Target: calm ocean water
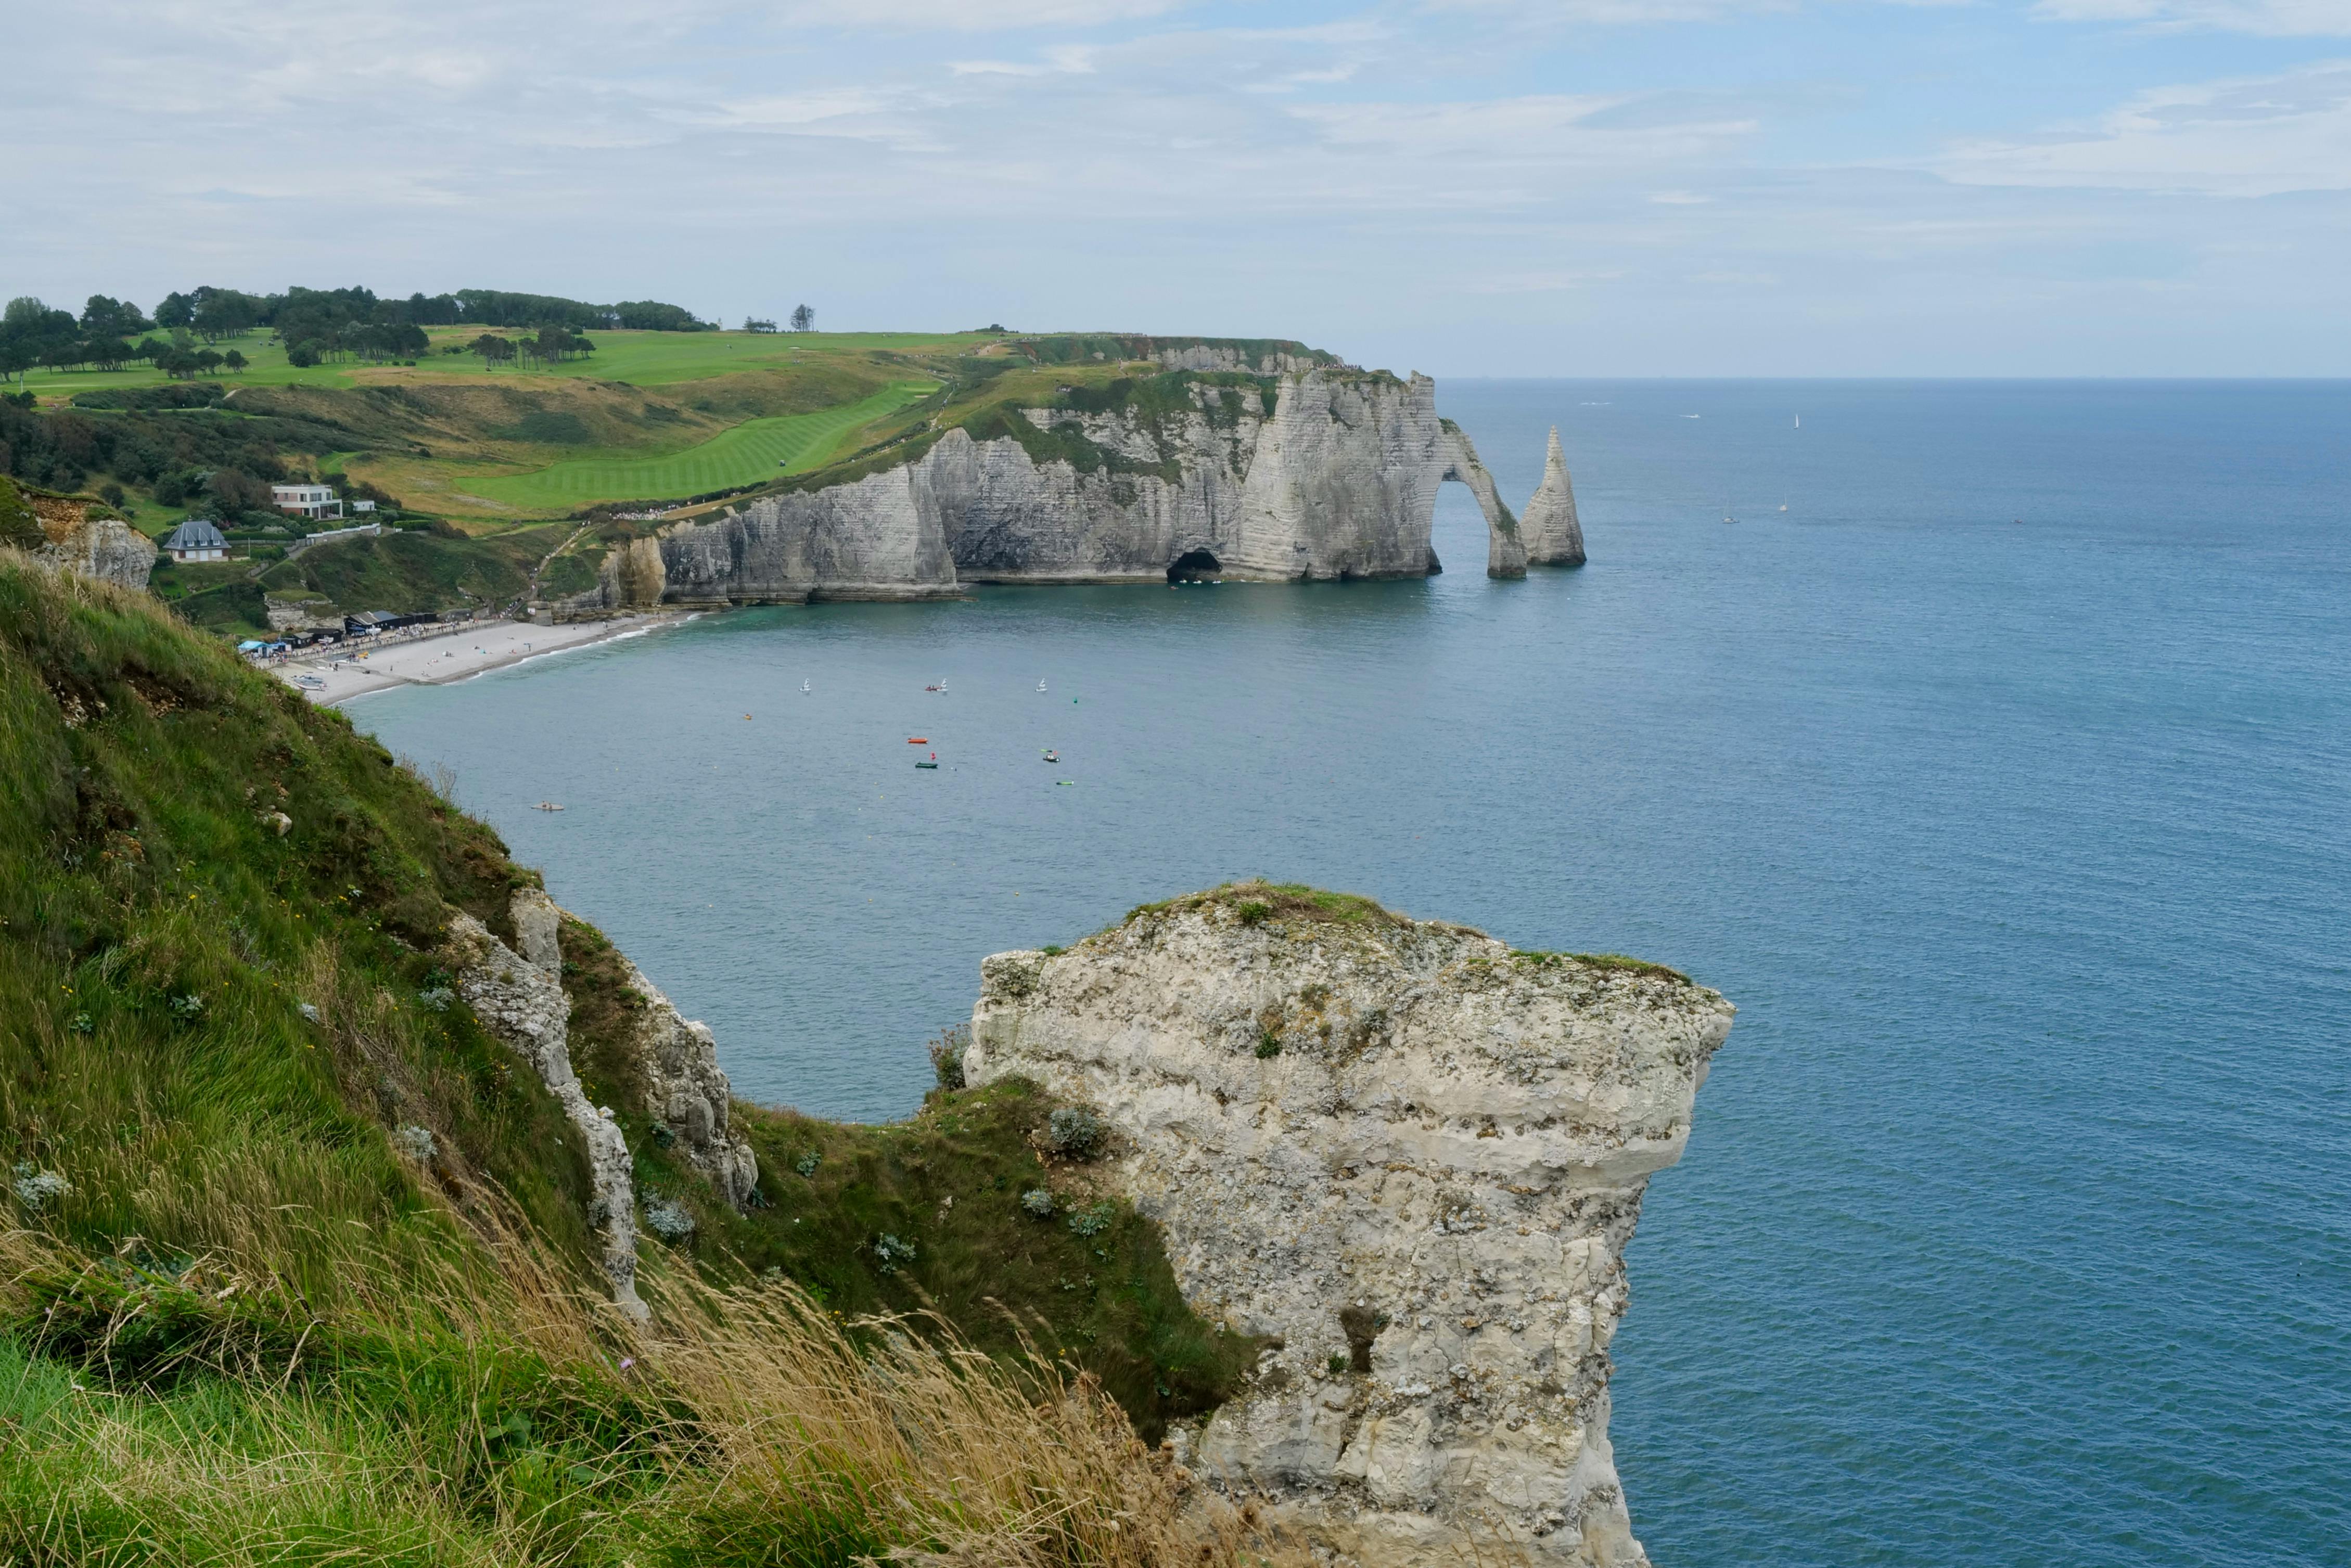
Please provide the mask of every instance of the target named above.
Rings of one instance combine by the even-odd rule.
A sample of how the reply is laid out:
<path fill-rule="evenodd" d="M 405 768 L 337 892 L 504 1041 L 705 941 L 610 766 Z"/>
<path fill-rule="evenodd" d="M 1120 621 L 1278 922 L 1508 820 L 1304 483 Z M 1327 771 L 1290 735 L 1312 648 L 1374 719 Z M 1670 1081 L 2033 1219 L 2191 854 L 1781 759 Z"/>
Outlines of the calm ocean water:
<path fill-rule="evenodd" d="M 740 1093 L 851 1118 L 903 1115 L 926 1082 L 925 1034 L 968 1013 L 984 953 L 1078 937 L 1143 902 L 1252 872 L 1343 888 L 1539 947 L 1631 951 L 1686 968 L 1742 1009 L 1703 1094 L 1687 1159 L 1654 1182 L 1630 1260 L 1635 1302 L 1619 1340 L 1614 1438 L 1638 1532 L 1664 1568 L 2345 1564 L 2351 1549 L 2351 384 L 1447 382 L 1440 397 L 1522 505 L 1554 422 L 1568 446 L 1593 559 L 1587 570 L 1493 584 L 1467 495 L 1447 486 L 1437 548 L 1456 570 L 1423 583 L 982 591 L 967 604 L 752 611 L 352 708 L 393 749 L 455 766 L 461 794 L 717 1038 Z M 914 735 L 946 766 L 916 773 Z"/>

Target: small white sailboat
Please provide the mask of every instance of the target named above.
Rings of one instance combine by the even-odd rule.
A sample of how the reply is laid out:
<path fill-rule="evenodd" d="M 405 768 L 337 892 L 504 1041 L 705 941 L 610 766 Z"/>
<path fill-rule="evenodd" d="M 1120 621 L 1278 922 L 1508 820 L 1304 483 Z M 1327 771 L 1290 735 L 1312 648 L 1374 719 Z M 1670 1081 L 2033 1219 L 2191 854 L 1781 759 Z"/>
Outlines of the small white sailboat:
<path fill-rule="evenodd" d="M 1794 423 L 1792 428 L 1797 429 L 1801 429 L 1801 415 L 1797 413 L 1794 417 Z"/>
<path fill-rule="evenodd" d="M 1041 693 L 1048 690 L 1046 680 L 1040 679 L 1037 685 L 1036 690 Z"/>
<path fill-rule="evenodd" d="M 804 678 L 801 688 L 800 688 L 804 695 L 810 691 L 810 685 L 809 680 Z"/>

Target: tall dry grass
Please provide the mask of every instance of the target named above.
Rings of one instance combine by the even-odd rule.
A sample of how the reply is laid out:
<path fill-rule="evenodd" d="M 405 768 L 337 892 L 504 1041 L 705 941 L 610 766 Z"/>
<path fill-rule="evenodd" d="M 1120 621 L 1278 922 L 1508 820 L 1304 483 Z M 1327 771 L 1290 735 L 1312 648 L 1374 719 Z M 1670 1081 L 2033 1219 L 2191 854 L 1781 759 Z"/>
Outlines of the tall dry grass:
<path fill-rule="evenodd" d="M 1036 1354 L 1012 1364 L 973 1351 L 939 1322 L 838 1319 L 787 1282 L 720 1287 L 674 1278 L 655 1288 L 662 1310 L 641 1326 L 577 1287 L 573 1278 L 512 1238 L 493 1245 L 494 1270 L 450 1267 L 420 1290 L 410 1257 L 396 1297 L 354 1290 L 319 1313 L 273 1277 L 210 1259 L 167 1279 L 70 1255 L 37 1235 L 0 1235 L 0 1307 L 25 1330 L 0 1357 L 0 1553 L 38 1563 L 134 1561 L 244 1567 L 304 1562 L 817 1564 L 893 1562 L 994 1568 L 1228 1568 L 1308 1562 L 1300 1544 L 1276 1539 L 1140 1444 L 1118 1406 L 1089 1379 Z"/>

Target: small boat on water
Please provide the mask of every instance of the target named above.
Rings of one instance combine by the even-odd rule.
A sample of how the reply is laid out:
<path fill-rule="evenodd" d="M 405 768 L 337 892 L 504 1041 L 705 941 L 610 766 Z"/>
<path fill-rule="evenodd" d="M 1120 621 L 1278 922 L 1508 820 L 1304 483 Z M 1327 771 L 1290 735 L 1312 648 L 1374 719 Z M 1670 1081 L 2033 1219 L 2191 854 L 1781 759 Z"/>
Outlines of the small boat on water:
<path fill-rule="evenodd" d="M 914 766 L 919 769 L 927 769 L 935 770 L 940 766 L 934 752 L 927 760 L 917 760 Z"/>
<path fill-rule="evenodd" d="M 1049 764 L 1058 764 L 1060 758 L 1057 750 L 1048 749 L 1042 752 L 1042 760 Z"/>
<path fill-rule="evenodd" d="M 545 801 L 535 803 L 534 809 L 549 812 L 559 812 L 566 810 L 561 804 Z"/>
<path fill-rule="evenodd" d="M 1070 787 L 1073 785 L 1073 780 L 1063 779 L 1055 780 L 1056 787 Z"/>
<path fill-rule="evenodd" d="M 810 685 L 809 680 L 804 678 L 800 690 L 805 694 L 810 692 Z"/>
<path fill-rule="evenodd" d="M 908 737 L 908 744 L 914 745 L 928 745 L 926 737 Z"/>
<path fill-rule="evenodd" d="M 1040 679 L 1037 685 L 1036 690 L 1041 693 L 1047 691 L 1047 684 L 1044 680 Z"/>

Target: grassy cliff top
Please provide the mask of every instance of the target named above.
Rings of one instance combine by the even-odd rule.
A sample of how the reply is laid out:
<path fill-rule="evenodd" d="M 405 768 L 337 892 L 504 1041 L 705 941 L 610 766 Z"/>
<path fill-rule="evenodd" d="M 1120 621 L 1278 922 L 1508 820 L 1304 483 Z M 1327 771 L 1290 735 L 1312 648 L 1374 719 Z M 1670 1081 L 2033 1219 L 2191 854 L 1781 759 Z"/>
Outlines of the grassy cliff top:
<path fill-rule="evenodd" d="M 643 1330 L 599 1307 L 581 1151 L 528 1066 L 489 1037 L 453 992 L 442 938 L 460 910 L 511 937 L 510 895 L 536 877 L 384 748 L 180 624 L 150 598 L 53 573 L 0 549 L 0 1562 L 842 1564 L 914 1546 L 1040 1564 L 1238 1562 L 1238 1532 L 1198 1545 L 1177 1528 L 1181 1481 L 1149 1463 L 1133 1431 L 1213 1404 L 1254 1348 L 1185 1311 L 1154 1228 L 1037 1139 L 1051 1108 L 1026 1085 L 938 1092 L 910 1124 L 859 1128 L 738 1106 L 763 1164 L 761 1206 L 737 1215 L 671 1159 L 620 1048 L 633 1006 L 601 935 L 570 921 L 561 934 L 576 1065 L 631 1138 L 639 1197 L 684 1205 L 698 1218 L 690 1240 L 640 1247 L 656 1322 Z"/>

